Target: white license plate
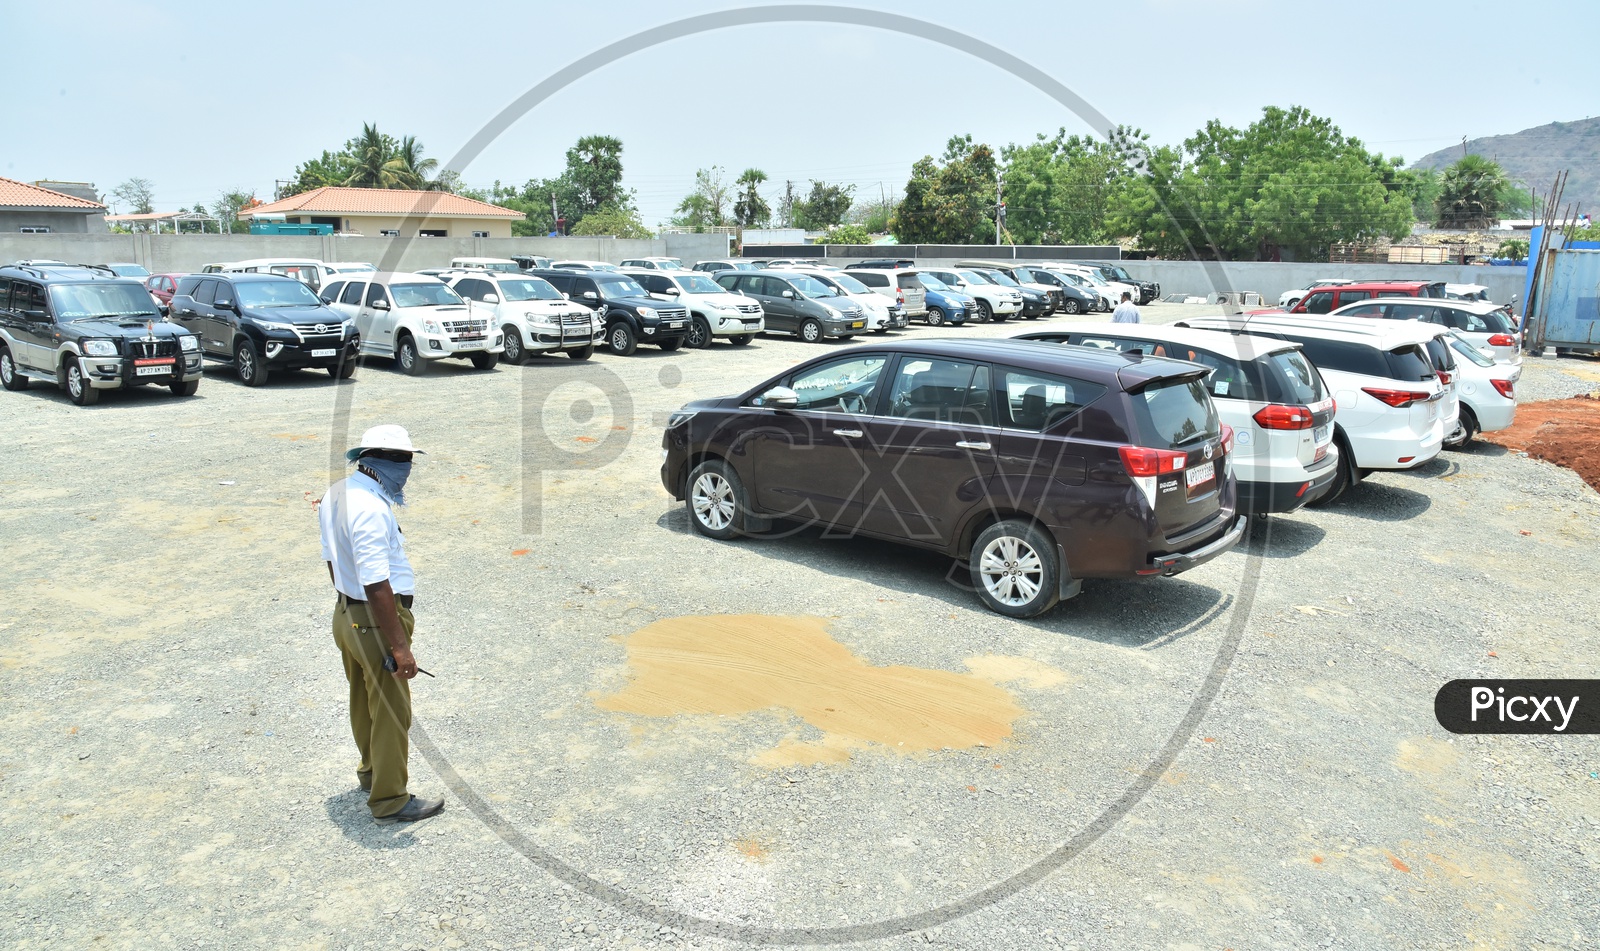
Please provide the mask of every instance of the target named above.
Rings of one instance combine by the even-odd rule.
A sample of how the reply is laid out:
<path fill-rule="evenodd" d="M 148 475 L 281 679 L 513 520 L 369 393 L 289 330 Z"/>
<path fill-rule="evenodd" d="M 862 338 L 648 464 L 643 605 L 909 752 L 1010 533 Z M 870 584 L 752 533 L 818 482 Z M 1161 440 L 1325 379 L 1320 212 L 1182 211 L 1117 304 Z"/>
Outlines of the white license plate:
<path fill-rule="evenodd" d="M 336 356 L 338 352 L 337 349 L 316 349 L 312 351 L 312 356 L 315 358 L 332 357 Z"/>
<path fill-rule="evenodd" d="M 164 365 L 142 366 L 136 368 L 136 376 L 163 376 L 170 375 L 173 371 L 173 366 L 169 364 Z"/>
<path fill-rule="evenodd" d="M 1185 477 L 1187 487 L 1191 489 L 1214 479 L 1214 462 L 1207 462 L 1186 470 Z"/>
<path fill-rule="evenodd" d="M 664 325 L 669 329 L 679 329 L 684 326 L 684 322 L 680 321 L 670 321 Z"/>
<path fill-rule="evenodd" d="M 1320 445 L 1329 439 L 1329 426 L 1321 426 L 1315 427 L 1313 431 L 1314 435 L 1314 443 Z"/>

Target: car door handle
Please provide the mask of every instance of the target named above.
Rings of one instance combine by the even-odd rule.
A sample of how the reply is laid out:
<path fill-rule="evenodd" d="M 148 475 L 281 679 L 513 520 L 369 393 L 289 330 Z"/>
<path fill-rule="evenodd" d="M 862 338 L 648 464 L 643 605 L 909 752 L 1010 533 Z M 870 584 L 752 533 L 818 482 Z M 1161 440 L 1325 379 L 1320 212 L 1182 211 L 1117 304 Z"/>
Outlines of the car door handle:
<path fill-rule="evenodd" d="M 954 444 L 959 448 L 986 451 L 992 448 L 990 443 L 986 441 L 958 441 Z"/>
<path fill-rule="evenodd" d="M 852 438 L 858 438 L 864 435 L 861 430 L 849 429 L 834 429 L 833 434 L 837 436 Z"/>

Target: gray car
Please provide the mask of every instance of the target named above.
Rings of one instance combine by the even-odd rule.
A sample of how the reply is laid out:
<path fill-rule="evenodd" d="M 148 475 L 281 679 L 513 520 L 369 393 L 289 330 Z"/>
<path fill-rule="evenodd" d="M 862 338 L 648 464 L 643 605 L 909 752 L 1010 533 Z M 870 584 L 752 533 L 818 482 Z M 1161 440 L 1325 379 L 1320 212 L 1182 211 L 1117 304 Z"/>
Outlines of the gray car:
<path fill-rule="evenodd" d="M 807 342 L 819 342 L 826 337 L 847 338 L 866 331 L 867 317 L 861 307 L 836 289 L 807 274 L 785 271 L 722 271 L 715 275 L 716 281 L 732 293 L 752 298 L 761 304 L 765 314 L 766 331 L 792 333 Z"/>

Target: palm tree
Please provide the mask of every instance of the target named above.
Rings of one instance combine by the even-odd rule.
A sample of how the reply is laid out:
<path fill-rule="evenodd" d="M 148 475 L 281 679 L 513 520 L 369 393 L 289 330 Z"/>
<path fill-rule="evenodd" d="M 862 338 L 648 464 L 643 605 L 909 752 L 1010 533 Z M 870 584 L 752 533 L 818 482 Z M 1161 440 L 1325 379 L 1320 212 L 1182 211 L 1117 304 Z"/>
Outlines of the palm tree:
<path fill-rule="evenodd" d="M 378 131 L 375 125 L 364 123 L 361 135 L 346 146 L 354 160 L 353 170 L 343 184 L 350 187 L 378 188 L 395 187 L 395 170 L 391 163 L 394 156 L 394 144 L 392 140 Z"/>
<path fill-rule="evenodd" d="M 764 225 L 770 217 L 770 209 L 767 203 L 759 194 L 758 187 L 769 179 L 761 169 L 749 168 L 740 175 L 735 184 L 742 189 L 734 205 L 734 218 L 743 229 Z"/>
<path fill-rule="evenodd" d="M 409 135 L 402 138 L 392 157 L 386 165 L 386 169 L 392 168 L 394 179 L 400 183 L 398 187 L 421 190 L 436 190 L 443 185 L 432 178 L 439 164 L 437 159 L 422 157 L 424 148 L 414 137 Z"/>
<path fill-rule="evenodd" d="M 1506 175 L 1499 164 L 1476 154 L 1468 154 L 1445 169 L 1439 180 L 1440 192 L 1437 202 L 1438 226 L 1442 228 L 1490 228 L 1499 218 L 1502 194 L 1507 186 Z"/>

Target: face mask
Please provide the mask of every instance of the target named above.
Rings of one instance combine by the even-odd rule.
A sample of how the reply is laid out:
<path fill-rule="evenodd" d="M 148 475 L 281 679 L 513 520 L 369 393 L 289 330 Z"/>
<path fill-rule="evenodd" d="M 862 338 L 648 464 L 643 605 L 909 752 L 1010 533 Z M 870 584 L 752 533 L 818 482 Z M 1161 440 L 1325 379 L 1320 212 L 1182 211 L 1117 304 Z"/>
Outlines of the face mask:
<path fill-rule="evenodd" d="M 399 462 L 368 456 L 359 459 L 359 466 L 373 476 L 393 503 L 397 505 L 405 505 L 403 488 L 409 476 L 412 466 L 411 462 Z"/>

